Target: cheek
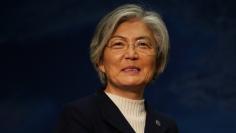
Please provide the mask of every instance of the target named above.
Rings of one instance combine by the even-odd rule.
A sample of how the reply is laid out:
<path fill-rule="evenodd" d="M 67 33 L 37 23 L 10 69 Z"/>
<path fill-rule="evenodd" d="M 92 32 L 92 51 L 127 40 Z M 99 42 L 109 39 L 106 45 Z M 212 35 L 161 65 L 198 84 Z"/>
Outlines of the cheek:
<path fill-rule="evenodd" d="M 106 72 L 110 72 L 113 73 L 118 71 L 119 69 L 120 62 L 119 61 L 119 57 L 117 56 L 111 55 L 107 53 L 105 53 L 105 55 L 103 59 L 104 63 L 103 61 L 104 65 L 104 67 Z"/>
<path fill-rule="evenodd" d="M 108 63 L 106 63 L 105 68 L 107 72 L 112 73 L 116 73 L 119 69 L 118 65 L 119 65 L 117 62 L 111 61 Z"/>
<path fill-rule="evenodd" d="M 148 66 L 153 67 L 156 63 L 155 57 L 154 56 L 150 56 L 150 57 L 143 58 L 144 63 Z"/>
<path fill-rule="evenodd" d="M 144 64 L 145 68 L 144 66 L 146 73 L 147 73 L 151 75 L 153 75 L 155 73 L 156 69 L 156 60 L 152 58 L 150 59 L 146 59 Z"/>

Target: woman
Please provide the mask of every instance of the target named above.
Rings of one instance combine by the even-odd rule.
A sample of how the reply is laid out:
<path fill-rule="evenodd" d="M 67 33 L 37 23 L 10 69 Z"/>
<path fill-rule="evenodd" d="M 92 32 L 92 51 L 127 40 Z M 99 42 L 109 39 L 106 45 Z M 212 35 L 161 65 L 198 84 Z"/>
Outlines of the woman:
<path fill-rule="evenodd" d="M 115 132 L 130 133 L 177 133 L 178 131 L 175 122 L 163 115 L 153 112 L 144 100 L 143 96 L 145 87 L 158 75 L 164 71 L 167 59 L 169 40 L 168 33 L 164 23 L 158 14 L 154 12 L 145 10 L 141 7 L 133 4 L 127 4 L 119 7 L 104 17 L 98 25 L 94 36 L 91 43 L 90 52 L 91 60 L 99 74 L 101 81 L 104 85 L 104 89 L 99 90 L 96 94 L 86 97 L 70 104 L 66 107 L 62 115 L 58 130 L 59 133 L 78 133 L 82 132 L 101 133 L 111 133 Z"/>

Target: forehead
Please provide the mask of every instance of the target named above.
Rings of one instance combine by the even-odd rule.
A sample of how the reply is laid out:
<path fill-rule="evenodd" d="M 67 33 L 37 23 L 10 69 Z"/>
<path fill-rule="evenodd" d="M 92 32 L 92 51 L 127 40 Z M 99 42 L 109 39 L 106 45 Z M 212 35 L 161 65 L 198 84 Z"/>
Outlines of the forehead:
<path fill-rule="evenodd" d="M 143 37 L 148 38 L 151 40 L 154 40 L 153 33 L 151 29 L 143 22 L 140 20 L 134 19 L 136 20 L 129 20 L 122 23 L 117 27 L 115 31 L 112 35 L 112 37 L 117 36 L 119 36 L 130 39 L 139 38 Z"/>

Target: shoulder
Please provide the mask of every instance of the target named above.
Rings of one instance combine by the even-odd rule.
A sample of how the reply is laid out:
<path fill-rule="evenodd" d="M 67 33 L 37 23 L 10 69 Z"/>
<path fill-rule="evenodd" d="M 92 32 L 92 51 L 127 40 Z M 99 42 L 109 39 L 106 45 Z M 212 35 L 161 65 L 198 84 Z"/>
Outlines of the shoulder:
<path fill-rule="evenodd" d="M 169 116 L 163 113 L 157 112 L 154 113 L 155 116 L 158 121 L 156 121 L 157 123 L 155 124 L 158 124 L 163 127 L 165 127 L 165 128 L 167 131 L 167 133 L 178 133 L 178 128 L 175 120 Z"/>
<path fill-rule="evenodd" d="M 65 105 L 65 107 L 72 107 L 79 108 L 83 107 L 84 108 L 89 108 L 93 106 L 91 105 L 95 105 L 96 99 L 96 94 L 90 94 L 90 95 L 80 98 Z"/>
<path fill-rule="evenodd" d="M 58 125 L 56 130 L 57 130 L 58 133 L 71 133 L 76 131 L 85 132 L 92 130 L 91 126 L 93 125 L 93 119 L 96 115 L 97 111 L 95 110 L 96 108 L 96 98 L 95 94 L 94 94 L 82 98 L 78 100 L 72 102 L 65 105 L 63 110 L 60 116 Z"/>
<path fill-rule="evenodd" d="M 160 120 L 168 125 L 176 125 L 176 123 L 174 119 L 168 115 L 166 114 L 157 112 L 156 114 L 156 118 L 157 116 Z"/>
<path fill-rule="evenodd" d="M 64 106 L 64 110 L 66 111 L 67 110 L 72 111 L 77 114 L 83 114 L 84 116 L 88 116 L 86 115 L 91 116 L 93 114 L 94 110 L 95 109 L 97 104 L 96 103 L 97 100 L 95 99 L 97 99 L 95 94 L 91 94 L 91 95 L 84 97 L 81 98 L 75 101 L 69 103 Z"/>

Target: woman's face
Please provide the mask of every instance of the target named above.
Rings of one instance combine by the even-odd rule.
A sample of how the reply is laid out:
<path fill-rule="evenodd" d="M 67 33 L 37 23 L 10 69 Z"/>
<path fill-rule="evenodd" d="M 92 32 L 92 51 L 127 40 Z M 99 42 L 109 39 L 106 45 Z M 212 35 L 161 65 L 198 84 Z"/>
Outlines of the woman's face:
<path fill-rule="evenodd" d="M 141 21 L 137 20 L 131 20 L 120 24 L 109 40 L 104 50 L 103 61 L 99 65 L 99 69 L 104 72 L 107 78 L 107 85 L 118 88 L 144 88 L 152 79 L 154 72 L 156 69 L 156 51 L 154 47 L 155 43 L 154 39 L 153 34 L 149 28 Z"/>

